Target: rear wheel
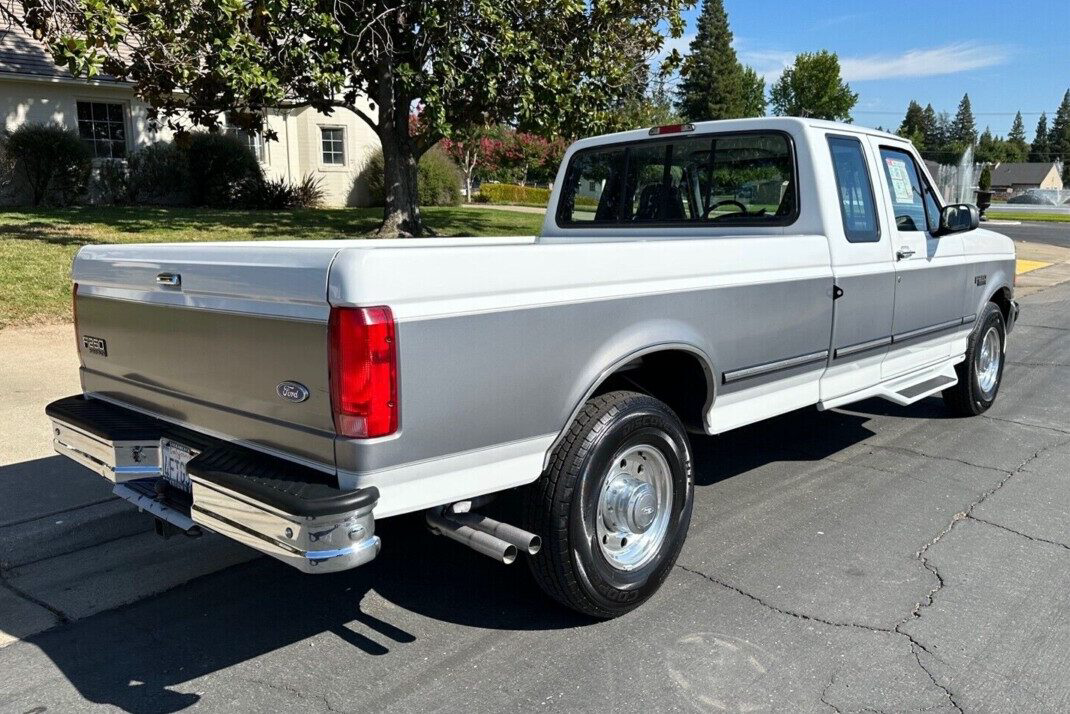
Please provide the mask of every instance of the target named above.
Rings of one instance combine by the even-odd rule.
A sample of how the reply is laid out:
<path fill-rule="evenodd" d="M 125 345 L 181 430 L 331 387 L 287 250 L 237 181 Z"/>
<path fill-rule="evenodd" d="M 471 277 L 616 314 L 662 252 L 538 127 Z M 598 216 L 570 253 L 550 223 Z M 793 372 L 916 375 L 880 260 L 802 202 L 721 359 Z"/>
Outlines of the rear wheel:
<path fill-rule="evenodd" d="M 640 605 L 656 591 L 672 568 L 687 533 L 693 504 L 693 476 L 689 443 L 683 425 L 667 405 L 645 394 L 618 390 L 588 400 L 554 454 L 549 469 L 530 487 L 525 510 L 526 527 L 544 538 L 542 551 L 529 561 L 536 580 L 545 592 L 566 606 L 595 617 L 610 618 L 622 615 Z"/>
<path fill-rule="evenodd" d="M 987 303 L 979 317 L 975 330 L 971 333 L 964 361 L 955 367 L 959 380 L 957 384 L 942 393 L 946 404 L 952 413 L 961 416 L 974 416 L 985 412 L 995 401 L 1001 382 L 1005 358 L 1006 330 L 1002 311 L 993 303 Z"/>

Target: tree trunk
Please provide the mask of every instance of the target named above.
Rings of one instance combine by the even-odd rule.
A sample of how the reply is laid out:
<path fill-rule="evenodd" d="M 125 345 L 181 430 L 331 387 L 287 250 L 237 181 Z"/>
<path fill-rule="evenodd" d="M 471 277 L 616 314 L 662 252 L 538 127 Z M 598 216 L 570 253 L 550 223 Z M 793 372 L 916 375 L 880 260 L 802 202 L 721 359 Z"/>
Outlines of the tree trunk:
<path fill-rule="evenodd" d="M 379 110 L 377 129 L 384 160 L 384 184 L 385 194 L 383 222 L 376 234 L 381 237 L 419 236 L 425 233 L 419 206 L 418 181 L 418 161 L 424 150 L 422 139 L 418 141 L 410 133 L 410 111 L 412 99 L 397 76 L 390 57 L 379 62 L 376 97 Z"/>
<path fill-rule="evenodd" d="M 407 124 L 392 131 L 381 125 L 379 134 L 384 158 L 384 179 L 385 197 L 383 222 L 377 232 L 380 237 L 418 236 L 424 233 L 419 204 L 418 185 L 418 158 L 411 142 Z"/>

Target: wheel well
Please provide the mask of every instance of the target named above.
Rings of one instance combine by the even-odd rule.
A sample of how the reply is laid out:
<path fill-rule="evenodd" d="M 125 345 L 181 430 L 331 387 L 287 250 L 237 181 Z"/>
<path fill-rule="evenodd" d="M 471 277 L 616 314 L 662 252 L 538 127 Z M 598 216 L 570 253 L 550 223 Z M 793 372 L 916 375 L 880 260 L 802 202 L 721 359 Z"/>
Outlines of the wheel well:
<path fill-rule="evenodd" d="M 1001 311 L 1003 315 L 1005 323 L 1009 323 L 1011 306 L 1011 299 L 1010 290 L 1005 287 L 996 291 L 992 296 L 990 301 L 997 305 Z"/>
<path fill-rule="evenodd" d="M 704 432 L 705 409 L 711 396 L 709 375 L 703 361 L 694 353 L 678 349 L 670 349 L 645 354 L 623 365 L 600 384 L 592 396 L 620 389 L 639 391 L 665 402 L 677 415 L 689 431 Z"/>

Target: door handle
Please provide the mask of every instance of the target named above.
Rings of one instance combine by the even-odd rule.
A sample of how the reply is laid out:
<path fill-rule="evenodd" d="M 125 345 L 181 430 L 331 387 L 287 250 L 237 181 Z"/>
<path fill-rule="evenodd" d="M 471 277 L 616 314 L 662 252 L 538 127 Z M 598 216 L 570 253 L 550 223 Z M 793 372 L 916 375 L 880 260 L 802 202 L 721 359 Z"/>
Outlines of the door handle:
<path fill-rule="evenodd" d="M 902 246 L 897 252 L 897 260 L 902 260 L 910 257 L 916 253 L 913 249 L 906 246 Z"/>
<path fill-rule="evenodd" d="M 156 283 L 161 285 L 170 286 L 179 286 L 181 283 L 181 276 L 176 273 L 159 273 L 156 277 Z"/>

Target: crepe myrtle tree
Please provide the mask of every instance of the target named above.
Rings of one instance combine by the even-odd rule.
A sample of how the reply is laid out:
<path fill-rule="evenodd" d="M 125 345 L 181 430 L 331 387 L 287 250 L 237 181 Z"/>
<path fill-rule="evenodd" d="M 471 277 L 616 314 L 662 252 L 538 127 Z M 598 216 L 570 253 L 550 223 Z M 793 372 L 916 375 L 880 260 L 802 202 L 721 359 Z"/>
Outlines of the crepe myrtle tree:
<path fill-rule="evenodd" d="M 660 51 L 666 34 L 679 38 L 685 26 L 680 14 L 688 0 L 383 0 L 207 0 L 195 3 L 166 0 L 0 0 L 7 21 L 23 23 L 48 45 L 55 61 L 82 76 L 106 74 L 132 82 L 137 95 L 151 107 L 151 121 L 182 133 L 195 125 L 216 128 L 224 111 L 228 124 L 252 131 L 262 130 L 266 110 L 308 105 L 326 114 L 339 110 L 353 111 L 375 131 L 383 148 L 386 190 L 384 220 L 379 232 L 385 235 L 417 235 L 423 232 L 416 187 L 418 158 L 439 140 L 473 127 L 504 122 L 544 135 L 576 135 L 612 128 L 612 108 L 636 72 L 628 58 L 646 62 Z M 667 72 L 680 62 L 675 50 L 661 64 Z M 409 115 L 418 104 L 421 119 L 411 131 Z"/>

